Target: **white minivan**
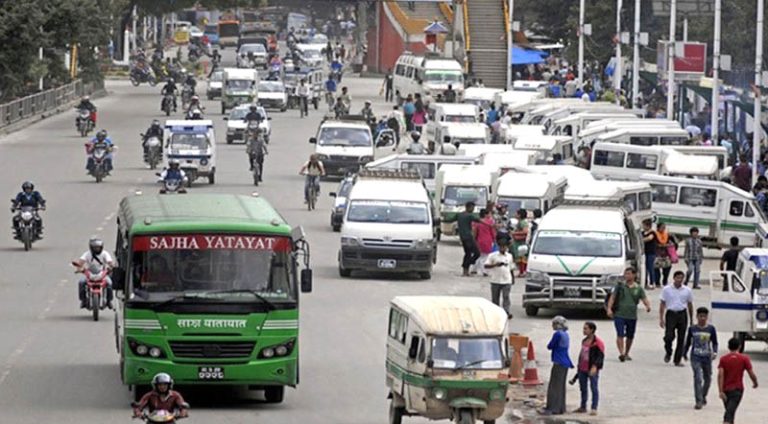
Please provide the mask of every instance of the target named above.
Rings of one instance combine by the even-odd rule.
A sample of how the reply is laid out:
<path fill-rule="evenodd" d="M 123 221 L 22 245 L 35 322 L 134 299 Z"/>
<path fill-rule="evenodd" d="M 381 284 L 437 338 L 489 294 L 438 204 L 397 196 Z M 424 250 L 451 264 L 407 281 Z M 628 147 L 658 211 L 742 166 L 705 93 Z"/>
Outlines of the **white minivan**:
<path fill-rule="evenodd" d="M 534 210 L 539 209 L 545 213 L 558 204 L 563 200 L 567 185 L 567 180 L 562 177 L 552 177 L 545 175 L 539 175 L 531 173 L 510 171 L 505 173 L 498 178 L 494 187 L 492 199 L 498 205 L 505 205 L 510 214 L 520 209 L 525 209 L 532 218 Z"/>
<path fill-rule="evenodd" d="M 406 51 L 396 61 L 393 78 L 393 86 L 396 92 L 403 98 L 410 94 L 420 94 L 434 97 L 438 94 L 442 94 L 450 85 L 457 93 L 459 98 L 463 96 L 464 86 L 464 70 L 460 63 L 454 59 L 435 56 L 418 56 Z"/>
<path fill-rule="evenodd" d="M 444 164 L 471 165 L 475 163 L 475 157 L 451 155 L 425 155 L 397 154 L 383 157 L 372 162 L 366 163 L 365 168 L 372 169 L 381 169 L 411 171 L 415 171 L 419 173 L 430 193 L 433 194 L 435 189 L 435 179 L 438 171 Z"/>
<path fill-rule="evenodd" d="M 380 148 L 393 146 L 394 140 L 390 139 L 382 139 L 386 144 L 375 146 L 369 126 L 363 121 L 339 120 L 327 120 L 321 124 L 316 137 L 309 138 L 309 142 L 315 145 L 315 152 L 323 163 L 327 176 L 343 176 L 349 173 L 356 172 L 367 163 L 374 160 Z"/>
<path fill-rule="evenodd" d="M 441 218 L 439 234 L 450 235 L 456 235 L 457 225 L 456 219 L 458 214 L 463 211 L 467 202 L 473 202 L 479 209 L 484 207 L 491 198 L 493 188 L 498 177 L 498 169 L 482 165 L 444 165 L 438 172 L 436 179 L 434 200 L 435 208 L 439 213 Z"/>

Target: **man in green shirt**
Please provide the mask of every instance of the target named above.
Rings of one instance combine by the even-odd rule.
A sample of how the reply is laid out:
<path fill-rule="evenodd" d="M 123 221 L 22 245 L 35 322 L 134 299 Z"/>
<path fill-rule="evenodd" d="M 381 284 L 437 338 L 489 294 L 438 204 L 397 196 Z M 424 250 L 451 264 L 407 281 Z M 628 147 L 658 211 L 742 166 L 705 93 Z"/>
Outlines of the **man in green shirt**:
<path fill-rule="evenodd" d="M 627 267 L 624 272 L 624 281 L 617 284 L 612 291 L 606 308 L 608 317 L 613 318 L 615 327 L 617 334 L 617 347 L 619 351 L 619 359 L 622 363 L 626 360 L 632 360 L 629 354 L 633 341 L 635 333 L 637 321 L 637 307 L 639 302 L 642 301 L 647 312 L 651 313 L 651 305 L 642 286 L 636 282 L 636 270 L 632 267 Z"/>
<path fill-rule="evenodd" d="M 465 210 L 457 215 L 457 230 L 464 253 L 463 262 L 462 261 L 463 276 L 469 276 L 469 269 L 470 265 L 474 264 L 481 255 L 475 239 L 472 224 L 480 221 L 474 213 L 475 203 L 470 201 L 465 204 Z"/>

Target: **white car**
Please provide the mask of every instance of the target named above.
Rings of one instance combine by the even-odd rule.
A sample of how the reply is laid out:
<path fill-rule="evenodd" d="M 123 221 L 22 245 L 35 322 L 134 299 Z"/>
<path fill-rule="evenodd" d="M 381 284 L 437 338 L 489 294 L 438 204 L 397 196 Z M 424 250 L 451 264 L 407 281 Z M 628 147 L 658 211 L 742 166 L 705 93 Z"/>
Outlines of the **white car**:
<path fill-rule="evenodd" d="M 258 89 L 258 98 L 259 104 L 265 108 L 279 109 L 282 113 L 287 110 L 287 95 L 285 85 L 280 81 L 271 81 L 263 80 L 259 82 Z"/>
<path fill-rule="evenodd" d="M 206 96 L 208 100 L 221 97 L 222 93 L 223 81 L 223 70 L 217 70 L 212 73 L 207 85 Z"/>
<path fill-rule="evenodd" d="M 239 47 L 237 54 L 237 68 L 251 68 L 260 67 L 264 69 L 268 68 L 267 58 L 268 54 L 264 45 L 255 43 L 253 44 L 244 44 Z M 249 55 L 252 55 L 253 61 L 249 60 Z"/>
<path fill-rule="evenodd" d="M 232 144 L 236 139 L 244 143 L 245 141 L 245 132 L 247 128 L 247 122 L 244 120 L 246 115 L 250 112 L 251 104 L 243 104 L 231 110 L 229 115 L 224 118 L 227 122 L 227 127 L 226 140 L 227 144 Z M 260 123 L 260 127 L 264 132 L 266 140 L 269 142 L 271 134 L 271 120 L 266 111 L 262 106 L 258 106 L 258 111 L 265 119 Z"/>

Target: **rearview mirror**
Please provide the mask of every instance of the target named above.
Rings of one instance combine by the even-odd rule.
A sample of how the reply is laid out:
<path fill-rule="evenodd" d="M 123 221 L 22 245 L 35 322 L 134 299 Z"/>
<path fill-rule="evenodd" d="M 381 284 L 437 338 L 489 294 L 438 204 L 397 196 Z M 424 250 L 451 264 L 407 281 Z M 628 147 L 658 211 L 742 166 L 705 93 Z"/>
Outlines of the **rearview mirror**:
<path fill-rule="evenodd" d="M 311 137 L 309 140 L 309 143 L 314 144 L 318 143 L 317 142 L 317 139 L 315 137 Z"/>
<path fill-rule="evenodd" d="M 335 197 L 333 198 L 337 197 L 337 194 L 334 192 L 330 192 L 329 195 L 331 197 Z"/>
<path fill-rule="evenodd" d="M 119 267 L 117 267 L 112 270 L 112 277 L 111 275 L 113 288 L 116 291 L 123 291 L 125 288 L 125 270 Z"/>
<path fill-rule="evenodd" d="M 312 292 L 313 274 L 311 269 L 302 269 L 300 275 L 301 293 L 308 293 Z"/>
<path fill-rule="evenodd" d="M 417 336 L 412 336 L 410 345 L 408 353 L 408 357 L 411 359 L 416 359 L 418 352 L 420 338 Z"/>

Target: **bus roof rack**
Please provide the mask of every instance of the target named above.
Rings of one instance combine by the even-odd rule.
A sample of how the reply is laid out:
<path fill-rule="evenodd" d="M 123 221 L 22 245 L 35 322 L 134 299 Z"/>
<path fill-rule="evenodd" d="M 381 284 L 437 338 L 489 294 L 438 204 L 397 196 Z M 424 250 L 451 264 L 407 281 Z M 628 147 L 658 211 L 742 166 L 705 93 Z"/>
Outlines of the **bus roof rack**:
<path fill-rule="evenodd" d="M 420 181 L 422 178 L 420 174 L 417 170 L 408 170 L 386 169 L 377 169 L 363 168 L 358 171 L 357 177 L 360 179 L 396 179 L 403 180 Z"/>

